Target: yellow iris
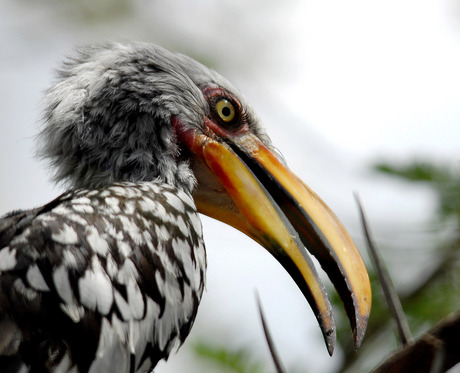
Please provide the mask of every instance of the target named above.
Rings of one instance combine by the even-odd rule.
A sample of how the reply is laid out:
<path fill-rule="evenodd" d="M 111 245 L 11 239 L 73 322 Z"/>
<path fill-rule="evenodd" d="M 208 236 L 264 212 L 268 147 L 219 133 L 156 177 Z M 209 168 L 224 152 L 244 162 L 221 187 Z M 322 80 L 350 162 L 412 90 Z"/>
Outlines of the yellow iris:
<path fill-rule="evenodd" d="M 222 120 L 227 123 L 231 122 L 235 117 L 235 109 L 232 103 L 226 99 L 222 99 L 216 102 L 215 106 L 217 113 Z"/>

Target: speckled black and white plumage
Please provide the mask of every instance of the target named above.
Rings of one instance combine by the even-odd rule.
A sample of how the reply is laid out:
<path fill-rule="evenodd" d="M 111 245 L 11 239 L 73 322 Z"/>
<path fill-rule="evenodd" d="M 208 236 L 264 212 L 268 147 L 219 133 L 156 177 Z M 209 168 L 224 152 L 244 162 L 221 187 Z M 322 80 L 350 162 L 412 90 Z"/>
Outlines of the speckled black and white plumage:
<path fill-rule="evenodd" d="M 45 121 L 39 137 L 39 155 L 50 162 L 56 180 L 65 184 L 70 191 L 46 205 L 32 210 L 9 213 L 0 222 L 0 372 L 148 372 L 175 347 L 182 343 L 190 331 L 204 287 L 206 261 L 200 221 L 191 195 L 197 183 L 186 152 L 179 150 L 170 121 L 177 117 L 186 126 L 198 128 L 210 112 L 201 90 L 205 86 L 222 87 L 231 92 L 236 91 L 224 78 L 189 58 L 149 44 L 129 43 L 95 46 L 81 49 L 62 65 L 56 82 L 45 96 Z M 268 139 L 248 108 L 247 114 L 252 130 L 268 144 Z"/>
<path fill-rule="evenodd" d="M 206 260 L 200 220 L 191 196 L 178 188 L 157 182 L 130 183 L 125 181 L 96 189 L 78 189 L 67 193 L 47 205 L 32 211 L 12 213 L 2 221 L 0 260 L 1 285 L 1 352 L 18 357 L 28 365 L 55 367 L 56 372 L 66 371 L 76 363 L 73 372 L 147 372 L 160 359 L 168 356 L 172 348 L 177 347 L 184 341 L 193 323 L 204 286 Z"/>

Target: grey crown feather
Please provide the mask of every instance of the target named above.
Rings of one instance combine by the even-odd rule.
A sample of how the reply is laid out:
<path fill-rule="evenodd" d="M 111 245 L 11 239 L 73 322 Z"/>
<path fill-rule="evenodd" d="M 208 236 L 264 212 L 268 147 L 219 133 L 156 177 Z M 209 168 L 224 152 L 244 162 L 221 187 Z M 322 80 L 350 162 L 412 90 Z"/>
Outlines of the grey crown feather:
<path fill-rule="evenodd" d="M 153 175 L 162 181 L 191 191 L 196 183 L 186 159 L 182 159 L 170 123 L 171 117 L 178 117 L 182 123 L 195 127 L 201 123 L 209 112 L 209 108 L 200 90 L 204 86 L 220 86 L 236 94 L 235 88 L 224 78 L 189 57 L 169 51 L 157 46 L 141 43 L 117 44 L 113 43 L 80 49 L 76 55 L 64 62 L 55 85 L 47 91 L 45 99 L 45 124 L 39 136 L 39 156 L 50 161 L 55 181 L 62 181 L 74 187 L 100 186 L 116 181 L 151 181 Z M 247 109 L 254 132 L 268 143 L 268 138 L 259 126 L 247 103 L 241 98 L 243 104 Z"/>

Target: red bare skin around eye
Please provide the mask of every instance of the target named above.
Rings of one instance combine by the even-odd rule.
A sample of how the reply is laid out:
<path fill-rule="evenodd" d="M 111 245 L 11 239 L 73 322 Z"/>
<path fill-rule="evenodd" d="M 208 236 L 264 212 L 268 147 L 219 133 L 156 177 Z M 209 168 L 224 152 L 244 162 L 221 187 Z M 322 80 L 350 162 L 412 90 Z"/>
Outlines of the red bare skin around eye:
<path fill-rule="evenodd" d="M 239 117 L 241 122 L 237 129 L 227 129 L 219 125 L 218 121 L 212 118 L 205 118 L 205 134 L 215 139 L 219 138 L 223 139 L 228 138 L 232 138 L 237 137 L 245 133 L 249 130 L 249 126 L 244 120 L 244 112 L 241 105 L 235 97 L 227 91 L 223 89 L 219 88 L 207 87 L 202 90 L 203 94 L 209 103 L 212 103 L 216 98 L 220 98 L 227 99 L 232 102 Z"/>

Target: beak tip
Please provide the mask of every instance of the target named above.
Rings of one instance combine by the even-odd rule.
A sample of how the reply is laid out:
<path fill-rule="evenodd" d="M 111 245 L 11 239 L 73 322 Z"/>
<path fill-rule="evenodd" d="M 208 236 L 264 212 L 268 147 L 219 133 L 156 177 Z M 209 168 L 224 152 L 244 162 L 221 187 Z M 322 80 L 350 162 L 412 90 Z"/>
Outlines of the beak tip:
<path fill-rule="evenodd" d="M 336 342 L 336 330 L 334 322 L 332 318 L 329 320 L 332 320 L 333 324 L 329 327 L 325 327 L 324 323 L 320 322 L 320 326 L 326 346 L 328 352 L 330 356 L 332 356 L 335 348 Z"/>
<path fill-rule="evenodd" d="M 368 315 L 362 315 L 357 321 L 356 326 L 353 330 L 354 349 L 357 350 L 359 349 L 363 341 L 365 334 L 367 326 L 368 320 Z"/>
<path fill-rule="evenodd" d="M 334 355 L 333 354 L 336 342 L 336 333 L 335 329 L 333 330 L 331 330 L 329 335 L 325 336 L 327 335 L 324 336 L 327 349 L 330 356 Z"/>

